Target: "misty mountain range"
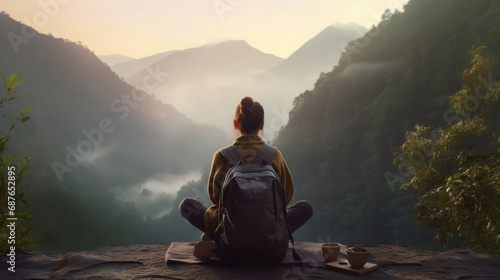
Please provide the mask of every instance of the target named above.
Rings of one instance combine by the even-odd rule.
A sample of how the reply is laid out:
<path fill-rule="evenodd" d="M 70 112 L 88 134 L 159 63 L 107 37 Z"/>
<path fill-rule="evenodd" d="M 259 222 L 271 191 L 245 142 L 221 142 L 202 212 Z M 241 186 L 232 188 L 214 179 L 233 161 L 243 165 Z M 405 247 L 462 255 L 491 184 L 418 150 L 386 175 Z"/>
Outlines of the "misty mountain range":
<path fill-rule="evenodd" d="M 33 38 L 24 38 L 22 24 L 1 12 L 0 20 L 0 45 L 0 74 L 6 77 L 15 72 L 24 82 L 16 88 L 19 98 L 8 103 L 2 110 L 2 114 L 15 114 L 25 107 L 35 107 L 30 120 L 15 127 L 8 146 L 12 147 L 8 152 L 19 156 L 32 158 L 28 176 L 23 186 L 32 191 L 29 198 L 35 211 L 32 223 L 41 248 L 83 248 L 84 244 L 110 244 L 116 242 L 131 242 L 130 235 L 108 236 L 107 232 L 133 231 L 144 218 L 164 213 L 172 208 L 172 201 L 178 188 L 198 173 L 211 162 L 214 151 L 227 144 L 225 133 L 216 127 L 195 123 L 171 105 L 164 103 L 147 93 L 136 89 L 123 81 L 87 48 L 69 41 L 38 33 Z M 4 135 L 10 123 L 8 118 L 4 117 L 0 119 L 0 132 Z M 150 81 L 159 83 L 163 77 L 151 75 Z M 92 233 L 87 231 L 94 223 L 100 224 Z M 143 209 L 134 201 L 142 201 Z M 171 184 L 177 184 L 176 189 L 172 189 Z"/>
<path fill-rule="evenodd" d="M 141 86 L 146 75 L 153 71 L 159 71 L 167 75 L 162 83 L 150 91 L 163 101 L 173 105 L 196 122 L 207 123 L 224 129 L 231 139 L 232 135 L 231 125 L 234 108 L 241 98 L 247 95 L 262 103 L 268 116 L 266 120 L 272 125 L 267 126 L 263 137 L 271 140 L 279 128 L 286 123 L 293 99 L 304 89 L 311 88 L 320 72 L 331 70 L 338 61 L 341 54 L 348 42 L 363 35 L 366 29 L 356 23 L 349 24 L 337 24 L 329 26 L 304 44 L 290 56 L 285 59 L 261 52 L 244 41 L 229 40 L 207 44 L 200 47 L 177 51 L 170 51 L 139 59 L 113 64 L 114 60 L 108 63 L 113 70 L 130 84 L 136 86 Z M 111 56 L 100 56 L 105 63 Z M 221 104 L 234 104 L 234 106 L 221 106 Z M 128 58 L 121 56 L 115 56 L 124 59 Z"/>
<path fill-rule="evenodd" d="M 230 127 L 236 105 L 243 96 L 250 95 L 263 103 L 268 113 L 266 119 L 273 113 L 273 106 L 281 107 L 303 89 L 270 91 L 280 79 L 286 79 L 290 87 L 315 72 L 328 70 L 306 65 L 301 57 L 313 58 L 315 53 L 323 60 L 331 59 L 334 66 L 341 49 L 342 42 L 350 40 L 346 37 L 337 38 L 332 45 L 332 52 L 328 54 L 314 47 L 318 40 L 332 40 L 323 35 L 338 32 L 337 28 L 329 27 L 317 38 L 303 45 L 307 51 L 298 51 L 287 60 L 257 50 L 244 41 L 227 41 L 207 44 L 197 48 L 169 51 L 140 59 L 114 55 L 102 57 L 118 75 L 92 53 L 87 47 L 62 39 L 38 33 L 32 38 L 22 38 L 24 25 L 1 13 L 0 18 L 0 34 L 15 34 L 0 37 L 0 73 L 5 76 L 15 73 L 24 81 L 16 90 L 20 97 L 1 110 L 3 114 L 14 114 L 23 107 L 35 107 L 28 122 L 17 126 L 9 143 L 11 153 L 32 158 L 28 178 L 23 185 L 31 191 L 30 200 L 35 210 L 31 224 L 41 250 L 73 250 L 114 244 L 141 243 L 137 232 L 146 217 L 150 219 L 166 213 L 174 207 L 175 194 L 180 185 L 199 178 L 201 170 L 210 164 L 213 153 L 219 148 L 230 143 L 233 138 L 219 128 Z M 286 108 L 280 111 L 280 122 L 275 123 L 276 129 L 285 123 L 288 113 Z M 8 119 L 0 118 L 1 132 L 7 127 Z M 302 67 L 311 73 L 300 75 L 293 71 Z M 262 81 L 262 89 L 255 88 L 253 78 Z M 350 36 L 355 37 L 357 33 L 353 30 Z"/>
<path fill-rule="evenodd" d="M 127 59 L 127 57 L 118 55 L 116 61 L 124 60 L 113 64 L 106 62 L 106 58 L 112 58 L 114 55 L 108 56 L 98 56 L 101 60 L 109 65 L 116 74 L 126 80 L 136 75 L 141 71 L 154 64 L 166 57 L 179 51 L 177 50 L 173 50 L 138 59 Z M 140 83 L 137 84 L 140 85 Z"/>

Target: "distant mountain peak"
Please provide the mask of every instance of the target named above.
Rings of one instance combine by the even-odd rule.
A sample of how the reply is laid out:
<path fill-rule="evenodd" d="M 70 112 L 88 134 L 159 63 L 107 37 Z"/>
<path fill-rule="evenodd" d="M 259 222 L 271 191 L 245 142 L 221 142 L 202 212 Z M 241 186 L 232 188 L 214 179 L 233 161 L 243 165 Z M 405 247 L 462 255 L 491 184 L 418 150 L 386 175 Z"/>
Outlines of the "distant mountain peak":
<path fill-rule="evenodd" d="M 311 39 L 319 40 L 324 39 L 325 36 L 330 38 L 334 37 L 338 37 L 342 34 L 348 33 L 351 34 L 355 34 L 355 37 L 360 37 L 364 35 L 367 31 L 368 29 L 365 27 L 353 22 L 349 23 L 335 23 L 331 25 L 328 26 L 321 31 L 313 38 Z"/>
<path fill-rule="evenodd" d="M 213 41 L 212 41 L 203 45 L 202 47 L 210 47 L 215 46 L 232 42 L 238 42 L 243 41 L 244 43 L 244 40 L 235 40 L 231 38 L 223 38 L 225 39 L 221 39 Z"/>
<path fill-rule="evenodd" d="M 359 24 L 354 22 L 344 23 L 337 22 L 333 24 L 328 27 L 333 27 L 341 29 L 348 28 L 354 28 L 354 29 L 358 28 L 366 30 L 367 29 L 363 26 Z"/>
<path fill-rule="evenodd" d="M 280 65 L 271 71 L 284 75 L 304 75 L 304 73 L 315 73 L 314 80 L 321 71 L 329 71 L 337 64 L 341 54 L 348 42 L 365 34 L 368 29 L 356 23 L 335 23 L 326 27 L 316 35 L 305 43 L 293 53 Z"/>

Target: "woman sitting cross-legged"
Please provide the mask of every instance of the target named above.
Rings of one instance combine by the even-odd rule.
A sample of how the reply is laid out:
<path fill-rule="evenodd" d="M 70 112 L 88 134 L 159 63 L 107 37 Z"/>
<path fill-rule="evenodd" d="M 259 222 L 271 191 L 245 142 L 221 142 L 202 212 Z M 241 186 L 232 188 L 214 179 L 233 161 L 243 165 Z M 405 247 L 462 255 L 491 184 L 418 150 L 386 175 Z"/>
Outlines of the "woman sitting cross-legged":
<path fill-rule="evenodd" d="M 223 183 L 227 173 L 236 163 L 229 157 L 227 148 L 216 152 L 213 158 L 208 184 L 208 194 L 213 205 L 207 208 L 198 201 L 192 198 L 185 198 L 179 206 L 181 215 L 194 226 L 203 232 L 202 242 L 195 244 L 194 256 L 201 259 L 214 256 L 217 247 L 216 243 L 221 247 L 221 242 L 230 243 L 233 237 L 228 241 L 229 232 L 222 232 L 222 224 L 227 225 L 228 221 L 234 224 L 230 219 L 236 219 L 237 215 L 233 216 L 227 213 L 227 206 L 223 207 L 221 200 Z M 239 132 L 239 136 L 233 143 L 237 154 L 242 157 L 243 165 L 255 162 L 256 157 L 251 155 L 257 155 L 265 149 L 271 149 L 270 160 L 266 163 L 271 166 L 278 178 L 283 190 L 276 193 L 283 193 L 283 208 L 290 203 L 294 190 L 294 186 L 291 173 L 280 151 L 266 144 L 258 134 L 263 130 L 264 122 L 264 108 L 250 97 L 244 97 L 237 106 L 233 122 L 235 130 Z M 272 212 L 276 211 L 277 223 L 286 224 L 285 233 L 281 232 L 278 224 L 270 235 L 280 236 L 284 234 L 290 234 L 294 232 L 309 220 L 313 213 L 312 207 L 309 202 L 302 200 L 286 207 L 286 213 L 271 207 L 263 210 L 256 208 L 256 204 L 252 204 L 251 209 L 255 211 L 256 217 L 248 216 L 248 223 L 251 219 L 256 227 Z M 229 203 L 243 207 L 247 207 L 243 199 Z M 258 184 L 262 184 L 261 179 L 256 178 Z M 270 201 L 276 198 L 270 197 L 266 200 Z M 239 234 L 247 234 L 242 229 Z M 256 229 L 249 226 L 251 230 L 260 230 L 260 228 Z M 288 235 L 285 247 L 288 248 Z M 264 230 L 267 225 L 259 226 Z M 236 255 L 232 255 L 235 259 L 239 259 Z M 265 232 L 269 235 L 269 229 Z"/>

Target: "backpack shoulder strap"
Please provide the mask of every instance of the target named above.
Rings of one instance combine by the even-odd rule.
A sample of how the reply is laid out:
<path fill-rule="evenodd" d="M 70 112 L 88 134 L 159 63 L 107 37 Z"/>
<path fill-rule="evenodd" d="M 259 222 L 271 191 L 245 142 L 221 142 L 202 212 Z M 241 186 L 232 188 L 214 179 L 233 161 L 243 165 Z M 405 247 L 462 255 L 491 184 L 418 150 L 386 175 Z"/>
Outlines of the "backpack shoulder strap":
<path fill-rule="evenodd" d="M 237 149 L 234 145 L 230 145 L 226 147 L 219 150 L 223 155 L 230 165 L 230 166 L 234 166 L 239 162 L 242 157 L 238 150 Z"/>
<path fill-rule="evenodd" d="M 254 163 L 258 163 L 262 164 L 262 159 L 264 159 L 266 163 L 266 164 L 271 165 L 271 162 L 277 150 L 277 148 L 266 143 L 262 146 L 262 147 L 258 155 L 259 156 L 262 158 L 257 157 L 255 158 Z"/>

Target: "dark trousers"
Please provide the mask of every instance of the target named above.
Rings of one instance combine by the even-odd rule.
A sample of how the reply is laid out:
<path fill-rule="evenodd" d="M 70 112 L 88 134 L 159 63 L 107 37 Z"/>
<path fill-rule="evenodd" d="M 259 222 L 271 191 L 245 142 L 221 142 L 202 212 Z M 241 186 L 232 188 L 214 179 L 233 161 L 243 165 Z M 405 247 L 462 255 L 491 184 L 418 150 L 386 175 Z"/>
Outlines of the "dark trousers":
<path fill-rule="evenodd" d="M 179 206 L 180 212 L 182 216 L 194 226 L 206 234 L 204 219 L 204 215 L 207 208 L 203 206 L 200 202 L 192 198 L 185 198 Z M 287 208 L 287 215 L 290 227 L 291 234 L 295 231 L 308 221 L 312 217 L 313 211 L 311 204 L 308 201 L 302 200 L 293 204 Z"/>

